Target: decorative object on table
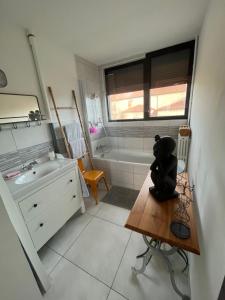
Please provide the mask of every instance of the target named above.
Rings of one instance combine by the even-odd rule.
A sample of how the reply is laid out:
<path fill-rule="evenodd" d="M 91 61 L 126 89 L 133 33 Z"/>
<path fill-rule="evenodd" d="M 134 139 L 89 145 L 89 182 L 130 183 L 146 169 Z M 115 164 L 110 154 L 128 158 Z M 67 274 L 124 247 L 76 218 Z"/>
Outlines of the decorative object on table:
<path fill-rule="evenodd" d="M 175 190 L 176 186 L 177 166 L 177 158 L 172 154 L 176 146 L 174 139 L 168 136 L 161 137 L 157 134 L 155 137 L 155 143 L 153 147 L 153 152 L 155 159 L 150 168 L 151 172 L 151 178 L 155 186 L 149 188 L 150 193 L 159 201 L 164 201 L 170 199 L 177 198 L 178 194 Z"/>
<path fill-rule="evenodd" d="M 193 191 L 194 187 L 188 186 L 187 181 L 183 184 L 181 184 L 183 181 L 182 177 L 180 181 L 179 179 L 179 185 L 183 190 L 179 195 L 179 199 L 176 210 L 175 211 L 175 219 L 171 222 L 170 229 L 173 234 L 177 237 L 181 239 L 187 239 L 190 237 L 191 233 L 190 226 L 189 227 L 190 217 L 187 210 L 191 203 L 192 202 L 192 198 L 187 195 L 192 191 Z M 183 175 L 182 174 L 178 174 L 179 177 Z"/>
<path fill-rule="evenodd" d="M 41 112 L 39 110 L 35 110 L 34 115 L 35 113 L 35 120 L 40 121 L 41 119 Z"/>
<path fill-rule="evenodd" d="M 7 78 L 3 70 L 0 69 L 0 88 L 2 88 L 6 87 L 8 82 L 7 83 Z"/>
<path fill-rule="evenodd" d="M 35 121 L 35 112 L 34 111 L 30 111 L 28 115 L 29 117 L 30 122 L 31 121 Z"/>

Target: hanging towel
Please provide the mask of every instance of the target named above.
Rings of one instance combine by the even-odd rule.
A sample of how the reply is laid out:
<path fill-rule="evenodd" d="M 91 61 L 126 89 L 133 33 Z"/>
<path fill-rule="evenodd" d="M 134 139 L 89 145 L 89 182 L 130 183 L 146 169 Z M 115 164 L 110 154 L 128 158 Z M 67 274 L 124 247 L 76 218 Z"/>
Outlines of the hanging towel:
<path fill-rule="evenodd" d="M 77 159 L 83 157 L 86 152 L 86 148 L 83 136 L 82 135 L 81 127 L 79 123 L 75 121 L 74 122 L 69 124 L 65 125 L 65 130 L 67 137 L 68 142 L 71 148 L 72 153 L 72 157 Z"/>
<path fill-rule="evenodd" d="M 89 191 L 86 184 L 82 174 L 79 168 L 78 169 L 79 176 L 81 187 L 83 197 L 89 197 Z"/>

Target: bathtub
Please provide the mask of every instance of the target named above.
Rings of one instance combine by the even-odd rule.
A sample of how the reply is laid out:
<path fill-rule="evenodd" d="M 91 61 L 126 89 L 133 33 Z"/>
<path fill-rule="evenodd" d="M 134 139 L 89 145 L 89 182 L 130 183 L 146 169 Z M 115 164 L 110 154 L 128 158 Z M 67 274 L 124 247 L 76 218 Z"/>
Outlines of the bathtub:
<path fill-rule="evenodd" d="M 99 153 L 95 154 L 93 159 L 95 168 L 102 169 L 106 174 L 108 181 L 113 185 L 121 186 L 137 190 L 141 190 L 140 189 L 149 171 L 149 168 L 154 159 L 154 157 L 152 153 L 143 152 L 143 151 L 123 149 L 118 150 L 116 149 L 112 149 L 109 151 L 104 151 L 103 153 Z"/>

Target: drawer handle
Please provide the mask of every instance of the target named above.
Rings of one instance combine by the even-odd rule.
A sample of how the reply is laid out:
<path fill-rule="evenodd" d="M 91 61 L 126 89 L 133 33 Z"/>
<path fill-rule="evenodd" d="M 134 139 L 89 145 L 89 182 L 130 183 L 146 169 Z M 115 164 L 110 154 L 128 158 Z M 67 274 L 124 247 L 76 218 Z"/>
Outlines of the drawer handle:
<path fill-rule="evenodd" d="M 70 178 L 70 182 L 73 182 L 72 178 L 71 180 Z"/>
<path fill-rule="evenodd" d="M 35 208 L 39 205 L 35 203 L 33 206 Z"/>
<path fill-rule="evenodd" d="M 76 198 L 76 195 L 73 195 L 73 198 Z"/>
<path fill-rule="evenodd" d="M 44 225 L 44 223 L 40 223 L 40 225 L 38 226 L 43 227 Z"/>

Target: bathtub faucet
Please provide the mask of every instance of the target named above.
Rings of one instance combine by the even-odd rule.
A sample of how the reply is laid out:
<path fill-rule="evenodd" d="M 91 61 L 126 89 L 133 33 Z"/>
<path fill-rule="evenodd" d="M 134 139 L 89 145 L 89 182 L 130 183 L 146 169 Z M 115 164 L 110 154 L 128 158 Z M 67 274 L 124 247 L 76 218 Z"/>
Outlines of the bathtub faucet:
<path fill-rule="evenodd" d="M 106 148 L 106 145 L 99 144 L 96 148 L 96 150 L 101 152 L 104 153 L 104 149 Z"/>

